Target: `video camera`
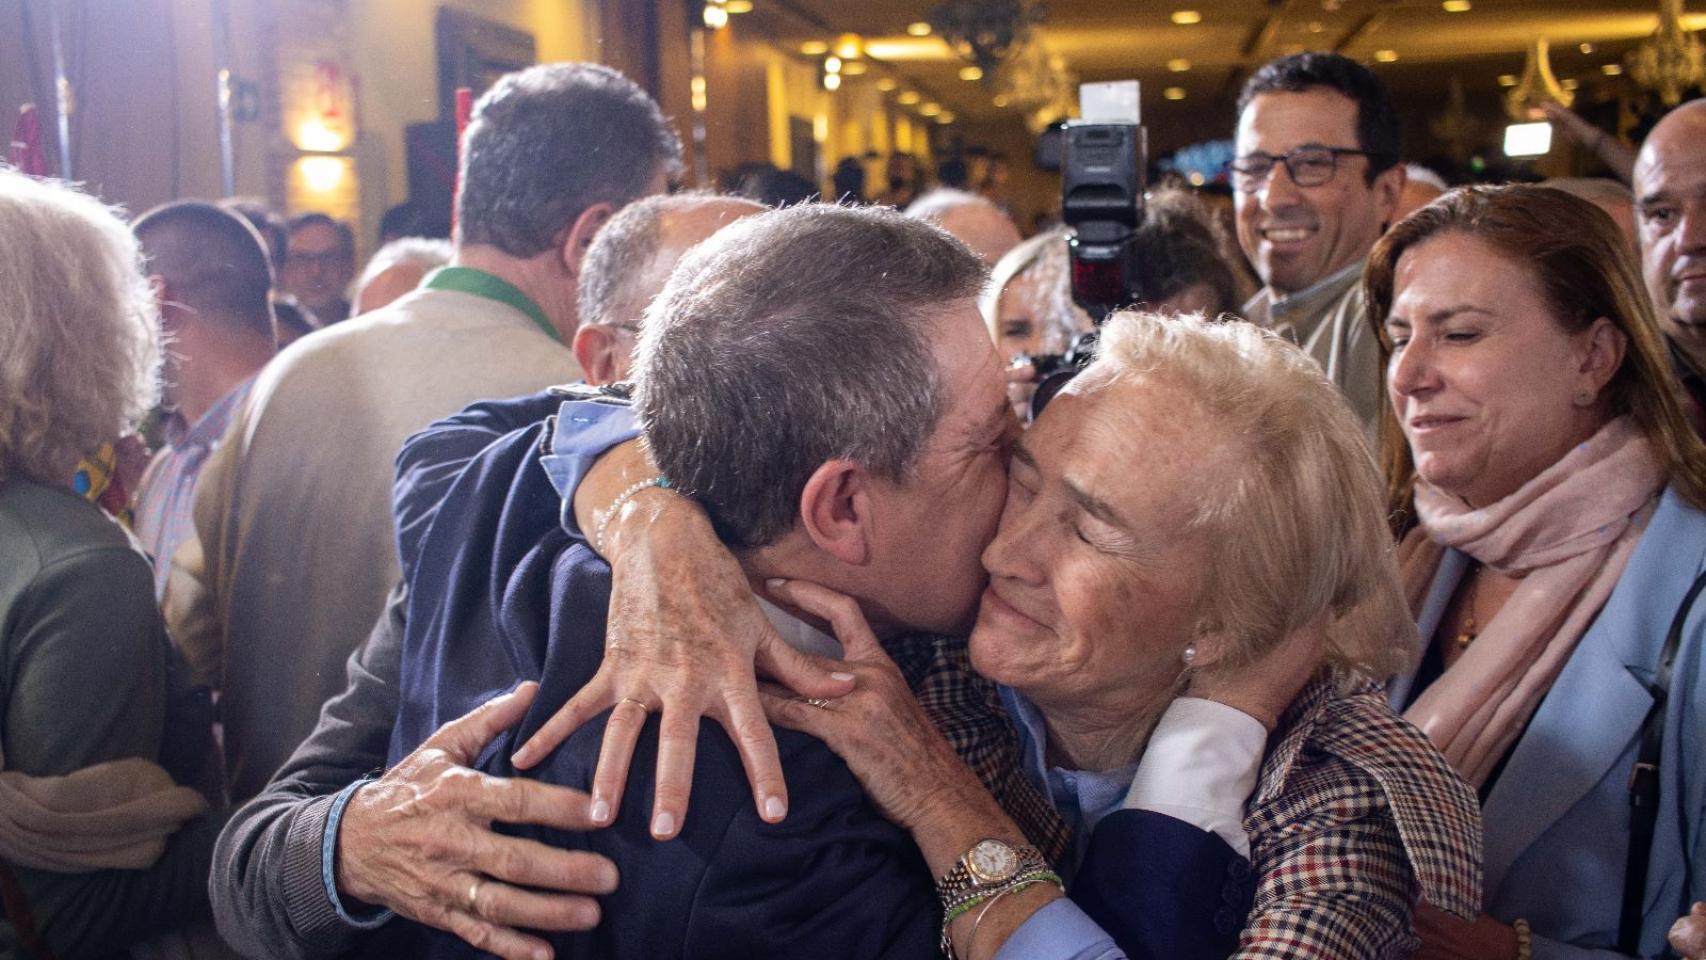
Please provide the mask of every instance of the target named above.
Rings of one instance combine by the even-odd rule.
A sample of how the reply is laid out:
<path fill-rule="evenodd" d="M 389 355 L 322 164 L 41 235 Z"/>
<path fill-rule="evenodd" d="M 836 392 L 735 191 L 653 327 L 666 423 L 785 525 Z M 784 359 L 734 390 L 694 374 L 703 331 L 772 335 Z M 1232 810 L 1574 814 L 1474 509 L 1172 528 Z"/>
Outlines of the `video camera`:
<path fill-rule="evenodd" d="M 1147 160 L 1146 130 L 1140 124 L 1138 81 L 1083 84 L 1080 89 L 1082 119 L 1066 122 L 1061 129 L 1062 218 L 1073 231 L 1068 240 L 1073 300 L 1088 312 L 1097 328 L 1118 308 L 1146 299 L 1134 238 L 1143 221 Z M 1031 405 L 1033 416 L 1094 356 L 1097 329 L 1079 335 L 1065 353 L 1029 356 L 1039 380 Z"/>

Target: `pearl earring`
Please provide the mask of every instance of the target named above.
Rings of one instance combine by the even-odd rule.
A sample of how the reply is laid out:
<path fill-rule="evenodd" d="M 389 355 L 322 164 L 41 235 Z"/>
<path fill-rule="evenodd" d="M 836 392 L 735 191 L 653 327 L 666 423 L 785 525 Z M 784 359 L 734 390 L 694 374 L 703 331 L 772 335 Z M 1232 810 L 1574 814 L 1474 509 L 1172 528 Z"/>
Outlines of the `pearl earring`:
<path fill-rule="evenodd" d="M 1181 654 L 1181 659 L 1187 667 L 1194 664 L 1198 654 L 1197 650 L 1193 643 L 1185 647 Z"/>

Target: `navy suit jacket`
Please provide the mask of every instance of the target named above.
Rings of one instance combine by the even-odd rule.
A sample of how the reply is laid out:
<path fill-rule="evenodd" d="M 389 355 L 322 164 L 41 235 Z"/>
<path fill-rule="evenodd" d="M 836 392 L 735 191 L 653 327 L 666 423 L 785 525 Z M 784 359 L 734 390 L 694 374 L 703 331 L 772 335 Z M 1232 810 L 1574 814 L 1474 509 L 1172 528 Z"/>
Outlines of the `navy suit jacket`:
<path fill-rule="evenodd" d="M 791 800 L 788 818 L 775 826 L 759 821 L 735 746 L 714 722 L 701 727 L 690 808 L 679 837 L 661 844 L 648 835 L 656 756 L 656 717 L 641 737 L 614 826 L 585 834 L 506 826 L 507 833 L 610 856 L 622 871 L 618 892 L 603 898 L 604 920 L 594 932 L 551 937 L 563 957 L 926 957 L 935 956 L 939 917 L 931 878 L 911 839 L 872 809 L 845 765 L 817 740 L 791 731 L 775 731 Z M 399 760 L 441 725 L 524 680 L 540 681 L 541 692 L 520 726 L 491 743 L 475 764 L 497 776 L 528 776 L 587 790 L 605 729 L 602 717 L 577 732 L 536 769 L 517 774 L 507 757 L 594 675 L 602 658 L 609 589 L 609 566 L 560 528 L 561 501 L 537 461 L 560 399 L 549 394 L 475 405 L 411 438 L 400 456 L 396 508 L 401 558 L 409 595 L 400 710 L 390 757 Z M 1215 835 L 1158 813 L 1114 813 L 1099 825 L 1073 886 L 1073 896 L 1132 957 L 1221 958 L 1232 952 L 1254 888 L 1247 863 Z M 477 955 L 457 938 L 422 928 L 401 928 L 380 938 L 386 950 L 445 957 Z"/>

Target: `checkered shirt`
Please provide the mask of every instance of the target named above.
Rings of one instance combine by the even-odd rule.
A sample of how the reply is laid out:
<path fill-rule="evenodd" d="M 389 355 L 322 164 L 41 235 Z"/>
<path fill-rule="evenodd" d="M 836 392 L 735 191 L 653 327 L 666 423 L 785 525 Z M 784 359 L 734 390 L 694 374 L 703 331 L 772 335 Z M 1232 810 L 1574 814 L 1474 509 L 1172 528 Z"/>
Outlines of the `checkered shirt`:
<path fill-rule="evenodd" d="M 1306 687 L 1281 719 L 1272 738 L 1245 821 L 1260 884 L 1235 957 L 1347 960 L 1409 956 L 1417 947 L 1411 918 L 1418 898 L 1467 920 L 1479 916 L 1481 901 L 1481 822 L 1475 796 L 1419 731 L 1392 712 L 1379 688 L 1322 676 Z M 972 672 L 963 638 L 911 637 L 891 645 L 891 653 L 933 722 L 1035 845 L 1057 864 L 1070 847 L 1071 832 L 1044 792 L 1023 772 L 1017 736 L 993 684 Z"/>

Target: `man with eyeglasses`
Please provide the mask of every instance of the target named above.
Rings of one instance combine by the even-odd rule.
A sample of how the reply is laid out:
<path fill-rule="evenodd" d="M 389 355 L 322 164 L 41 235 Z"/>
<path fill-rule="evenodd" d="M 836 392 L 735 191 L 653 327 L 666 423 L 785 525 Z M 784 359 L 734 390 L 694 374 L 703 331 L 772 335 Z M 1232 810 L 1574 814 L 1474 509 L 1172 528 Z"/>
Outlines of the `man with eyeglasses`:
<path fill-rule="evenodd" d="M 1271 60 L 1251 77 L 1240 96 L 1235 159 L 1227 166 L 1234 191 L 1238 242 L 1265 285 L 1243 309 L 1247 318 L 1285 332 L 1307 350 L 1342 391 L 1372 433 L 1380 401 L 1379 363 L 1374 333 L 1365 320 L 1360 278 L 1364 261 L 1378 237 L 1394 219 L 1406 176 L 1399 159 L 1399 123 L 1382 83 L 1369 69 L 1336 54 L 1308 53 Z"/>
<path fill-rule="evenodd" d="M 345 297 L 356 272 L 354 235 L 348 226 L 323 213 L 309 212 L 293 218 L 288 227 L 287 252 L 279 278 L 279 286 L 309 309 L 322 326 L 338 323 L 350 317 L 350 301 Z"/>

